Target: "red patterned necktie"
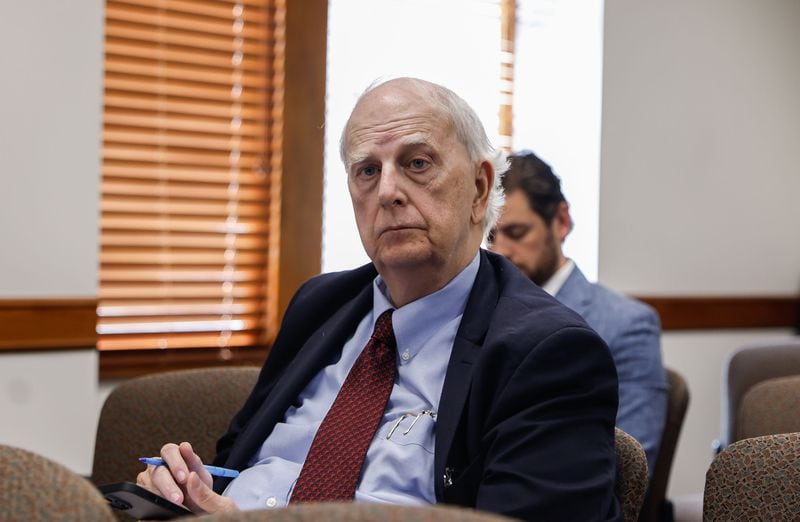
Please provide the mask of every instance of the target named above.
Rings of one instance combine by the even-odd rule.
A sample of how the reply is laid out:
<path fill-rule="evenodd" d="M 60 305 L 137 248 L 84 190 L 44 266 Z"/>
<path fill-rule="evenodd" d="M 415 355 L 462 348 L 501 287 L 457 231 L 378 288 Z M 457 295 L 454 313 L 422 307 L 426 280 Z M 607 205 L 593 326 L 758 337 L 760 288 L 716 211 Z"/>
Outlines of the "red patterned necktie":
<path fill-rule="evenodd" d="M 383 415 L 396 376 L 396 342 L 392 327 L 392 310 L 386 310 L 378 319 L 371 337 L 346 378 L 333 404 L 319 427 L 291 496 L 290 503 L 317 501 L 340 501 L 353 499 L 365 456 Z"/>

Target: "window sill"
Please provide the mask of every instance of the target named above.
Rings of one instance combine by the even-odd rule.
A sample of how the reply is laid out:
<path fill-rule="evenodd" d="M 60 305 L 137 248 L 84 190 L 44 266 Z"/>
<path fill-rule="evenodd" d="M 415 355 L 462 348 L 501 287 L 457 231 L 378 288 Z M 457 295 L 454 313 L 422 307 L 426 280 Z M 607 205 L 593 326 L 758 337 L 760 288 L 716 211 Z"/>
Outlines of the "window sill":
<path fill-rule="evenodd" d="M 196 368 L 227 366 L 261 366 L 269 352 L 269 347 L 265 346 L 240 347 L 224 350 L 209 348 L 179 349 L 163 350 L 140 350 L 104 351 L 99 353 L 99 380 L 105 380 L 124 379 L 160 372 Z"/>

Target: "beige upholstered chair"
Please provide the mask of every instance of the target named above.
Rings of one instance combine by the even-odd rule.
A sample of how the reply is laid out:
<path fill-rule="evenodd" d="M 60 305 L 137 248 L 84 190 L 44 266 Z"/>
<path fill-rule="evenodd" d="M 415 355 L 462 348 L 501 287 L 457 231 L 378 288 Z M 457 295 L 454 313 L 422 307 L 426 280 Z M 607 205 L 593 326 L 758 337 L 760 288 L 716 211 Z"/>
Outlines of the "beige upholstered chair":
<path fill-rule="evenodd" d="M 639 516 L 640 522 L 657 522 L 663 520 L 671 520 L 671 507 L 666 501 L 666 493 L 674 455 L 690 398 L 688 387 L 684 378 L 674 370 L 667 368 L 667 377 L 669 388 L 666 419 L 658 454 L 643 507 Z"/>
<path fill-rule="evenodd" d="M 239 410 L 255 383 L 260 369 L 252 367 L 232 367 L 168 372 L 129 380 L 115 388 L 104 403 L 98 425 L 92 475 L 93 482 L 98 485 L 124 481 L 133 481 L 144 466 L 138 462 L 137 457 L 157 455 L 162 445 L 168 442 L 190 441 L 195 450 L 205 461 L 210 462 L 215 455 L 216 441 L 226 430 L 234 414 Z"/>
<path fill-rule="evenodd" d="M 115 519 L 105 499 L 89 481 L 58 464 L 36 454 L 14 447 L 0 445 L 0 520 L 8 522 L 21 521 L 29 522 L 46 521 L 114 521 Z"/>
<path fill-rule="evenodd" d="M 645 452 L 637 440 L 617 427 L 615 437 L 615 445 L 618 463 L 616 491 L 622 510 L 625 522 L 632 522 L 637 520 L 643 503 L 648 484 L 647 463 Z"/>
<path fill-rule="evenodd" d="M 792 433 L 747 439 L 734 443 L 720 453 L 712 463 L 706 475 L 703 509 L 703 521 L 795 521 L 800 519 L 800 434 Z"/>
<path fill-rule="evenodd" d="M 753 386 L 759 382 L 769 379 L 794 375 L 800 375 L 800 336 L 767 344 L 747 346 L 738 350 L 729 356 L 723 372 L 723 383 L 721 427 L 720 439 L 715 442 L 719 450 L 737 440 L 735 436 L 736 419 L 742 397 Z"/>
<path fill-rule="evenodd" d="M 308 503 L 293 505 L 283 509 L 242 512 L 224 513 L 203 516 L 195 520 L 199 522 L 254 522 L 258 521 L 279 522 L 449 522 L 500 522 L 512 520 L 497 515 L 449 506 L 404 506 L 370 503 Z"/>
<path fill-rule="evenodd" d="M 796 432 L 800 432 L 800 375 L 766 380 L 751 387 L 744 395 L 740 404 L 734 435 L 734 440 L 739 440 L 766 435 Z"/>

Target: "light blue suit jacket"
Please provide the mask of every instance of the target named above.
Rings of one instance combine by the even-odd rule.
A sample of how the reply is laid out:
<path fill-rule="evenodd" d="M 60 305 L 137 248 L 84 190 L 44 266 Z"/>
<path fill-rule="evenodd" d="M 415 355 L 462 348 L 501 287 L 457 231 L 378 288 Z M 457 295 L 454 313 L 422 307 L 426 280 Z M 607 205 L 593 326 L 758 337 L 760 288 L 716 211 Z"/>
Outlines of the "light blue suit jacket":
<path fill-rule="evenodd" d="M 668 386 L 660 352 L 660 324 L 656 312 L 645 304 L 617 293 L 601 285 L 590 283 L 576 266 L 555 297 L 561 302 L 581 315 L 608 345 L 617 368 L 619 388 L 619 404 L 616 425 L 637 439 L 646 451 L 650 476 L 656 460 L 666 415 Z"/>

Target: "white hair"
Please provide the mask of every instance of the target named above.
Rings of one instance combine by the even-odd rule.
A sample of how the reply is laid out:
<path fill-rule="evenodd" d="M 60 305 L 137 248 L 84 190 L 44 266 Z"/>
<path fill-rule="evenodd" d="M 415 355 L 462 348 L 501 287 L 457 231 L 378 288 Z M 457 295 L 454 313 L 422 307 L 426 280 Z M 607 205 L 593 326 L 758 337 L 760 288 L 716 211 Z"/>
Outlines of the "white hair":
<path fill-rule="evenodd" d="M 422 101 L 438 108 L 442 113 L 450 118 L 456 137 L 465 147 L 472 162 L 489 161 L 494 171 L 494 181 L 490 191 L 483 227 L 484 240 L 495 225 L 504 202 L 504 193 L 502 183 L 502 177 L 509 167 L 508 159 L 502 151 L 493 147 L 489 141 L 483 125 L 474 110 L 458 95 L 446 87 L 416 78 L 397 78 L 389 80 L 376 80 L 360 95 L 354 107 L 353 113 L 366 95 L 379 86 L 389 81 L 402 81 L 410 84 L 416 88 Z M 349 125 L 349 118 L 340 137 L 340 158 L 347 168 L 347 132 Z"/>

